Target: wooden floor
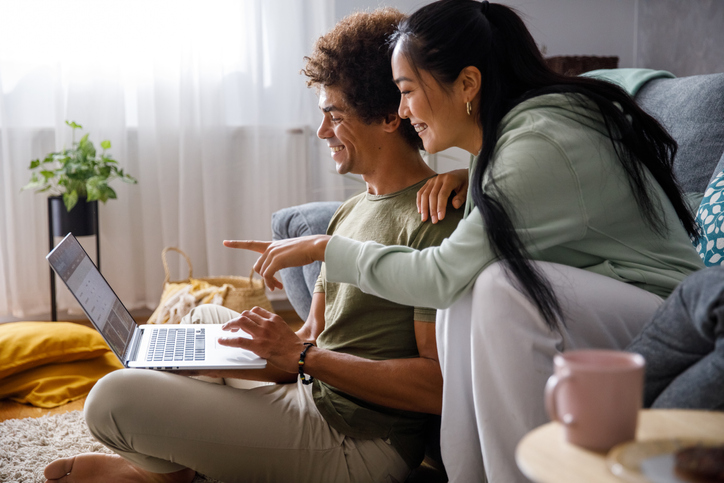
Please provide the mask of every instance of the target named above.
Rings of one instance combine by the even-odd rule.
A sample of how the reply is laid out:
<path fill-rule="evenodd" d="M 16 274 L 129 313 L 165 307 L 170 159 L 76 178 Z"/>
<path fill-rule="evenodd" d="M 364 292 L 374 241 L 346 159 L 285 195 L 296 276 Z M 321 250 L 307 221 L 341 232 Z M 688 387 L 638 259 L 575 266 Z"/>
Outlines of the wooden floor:
<path fill-rule="evenodd" d="M 86 397 L 52 409 L 45 409 L 23 404 L 17 403 L 8 399 L 0 399 L 0 422 L 10 419 L 22 419 L 30 417 L 34 418 L 41 417 L 48 414 L 59 414 L 75 410 L 82 410 Z M 278 310 L 277 313 L 289 324 L 292 329 L 296 331 L 302 326 L 303 322 L 293 310 L 286 310 L 282 311 Z M 86 326 L 91 326 L 90 322 L 86 319 L 71 320 Z M 145 323 L 146 319 L 135 317 L 138 323 Z"/>
<path fill-rule="evenodd" d="M 82 410 L 86 397 L 66 404 L 57 408 L 45 409 L 18 403 L 5 399 L 0 400 L 0 422 L 10 419 L 36 418 L 41 416 L 59 414 L 75 410 Z"/>

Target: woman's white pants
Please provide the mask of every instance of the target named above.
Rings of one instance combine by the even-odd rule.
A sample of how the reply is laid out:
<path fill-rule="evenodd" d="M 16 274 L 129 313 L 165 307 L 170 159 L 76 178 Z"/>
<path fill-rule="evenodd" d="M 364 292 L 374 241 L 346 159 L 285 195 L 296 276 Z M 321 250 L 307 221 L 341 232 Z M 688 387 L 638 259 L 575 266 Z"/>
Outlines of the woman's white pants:
<path fill-rule="evenodd" d="M 535 306 L 511 284 L 500 263 L 493 264 L 482 272 L 471 291 L 446 310 L 437 312 L 437 343 L 444 381 L 441 438 L 441 451 L 450 482 L 467 483 L 487 480 L 493 483 L 528 482 L 517 468 L 514 457 L 516 445 L 527 432 L 548 421 L 543 402 L 544 387 L 553 370 L 552 360 L 555 354 L 567 350 L 583 348 L 624 349 L 663 301 L 660 297 L 631 285 L 587 271 L 553 263 L 535 262 L 551 284 L 563 308 L 565 322 L 556 330 L 550 330 Z"/>

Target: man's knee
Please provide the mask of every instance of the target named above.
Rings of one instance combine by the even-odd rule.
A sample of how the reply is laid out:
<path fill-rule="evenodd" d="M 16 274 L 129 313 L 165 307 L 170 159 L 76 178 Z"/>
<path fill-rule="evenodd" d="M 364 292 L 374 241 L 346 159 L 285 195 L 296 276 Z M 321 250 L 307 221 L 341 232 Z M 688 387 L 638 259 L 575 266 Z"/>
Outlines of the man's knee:
<path fill-rule="evenodd" d="M 308 235 L 319 234 L 325 233 L 329 222 L 334 213 L 341 203 L 337 202 L 313 202 L 282 209 L 272 214 L 272 239 L 278 240 Z"/>
<path fill-rule="evenodd" d="M 105 444 L 109 444 L 108 436 L 109 430 L 114 431 L 116 422 L 114 416 L 125 407 L 139 402 L 135 400 L 136 389 L 135 376 L 142 371 L 130 369 L 113 371 L 99 380 L 90 392 L 84 406 L 84 416 L 89 429 L 96 438 Z"/>
<path fill-rule="evenodd" d="M 289 233 L 293 230 L 292 225 L 298 211 L 296 207 L 288 207 L 280 210 L 272 214 L 271 224 L 272 232 L 272 239 L 276 240 L 286 239 L 294 236 Z"/>

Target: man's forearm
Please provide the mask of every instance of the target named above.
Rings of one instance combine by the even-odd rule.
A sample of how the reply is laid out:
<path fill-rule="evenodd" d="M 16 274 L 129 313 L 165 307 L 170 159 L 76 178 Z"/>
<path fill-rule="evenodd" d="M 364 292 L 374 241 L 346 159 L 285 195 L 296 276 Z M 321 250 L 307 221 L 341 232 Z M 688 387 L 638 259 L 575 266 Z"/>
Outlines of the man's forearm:
<path fill-rule="evenodd" d="M 346 393 L 369 402 L 398 409 L 437 414 L 441 414 L 442 396 L 442 376 L 438 361 L 420 357 L 415 358 L 375 361 L 342 353 L 314 348 L 307 353 L 304 369 L 306 373 L 327 383 Z"/>

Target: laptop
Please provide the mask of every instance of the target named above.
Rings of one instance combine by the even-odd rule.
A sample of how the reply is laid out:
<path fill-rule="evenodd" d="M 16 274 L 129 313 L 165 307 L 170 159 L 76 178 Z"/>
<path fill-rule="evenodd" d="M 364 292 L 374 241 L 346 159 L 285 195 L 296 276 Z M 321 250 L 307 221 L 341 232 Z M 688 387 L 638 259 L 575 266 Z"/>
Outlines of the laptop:
<path fill-rule="evenodd" d="M 218 337 L 251 337 L 243 331 L 232 332 L 221 330 L 222 324 L 202 324 L 137 325 L 130 314 L 72 233 L 69 233 L 46 257 L 50 264 L 77 300 L 92 323 L 124 366 L 128 368 L 143 368 L 160 370 L 237 369 L 258 369 L 266 367 L 266 361 L 250 351 L 235 347 L 218 345 Z"/>

